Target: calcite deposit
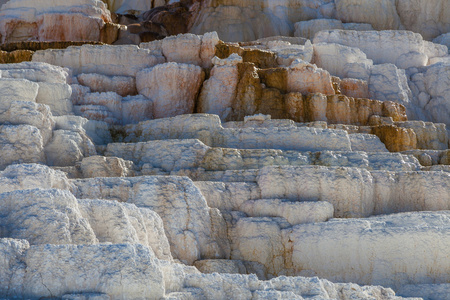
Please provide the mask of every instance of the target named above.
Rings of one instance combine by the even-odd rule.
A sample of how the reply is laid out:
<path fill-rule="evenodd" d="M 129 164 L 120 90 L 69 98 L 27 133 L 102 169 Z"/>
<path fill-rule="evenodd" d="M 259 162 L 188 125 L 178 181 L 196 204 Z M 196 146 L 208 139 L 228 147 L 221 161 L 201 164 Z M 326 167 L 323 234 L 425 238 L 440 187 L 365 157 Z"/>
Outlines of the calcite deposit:
<path fill-rule="evenodd" d="M 450 8 L 448 0 L 361 0 L 217 1 L 55 0 L 0 0 L 0 299 L 295 299 L 446 300 L 450 294 L 450 51 Z"/>

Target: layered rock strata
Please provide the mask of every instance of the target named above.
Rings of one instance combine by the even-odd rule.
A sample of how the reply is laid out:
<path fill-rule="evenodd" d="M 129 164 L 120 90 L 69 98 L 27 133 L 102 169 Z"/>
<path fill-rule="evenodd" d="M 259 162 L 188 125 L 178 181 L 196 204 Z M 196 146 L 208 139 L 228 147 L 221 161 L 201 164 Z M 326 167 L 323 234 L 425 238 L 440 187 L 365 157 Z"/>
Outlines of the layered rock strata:
<path fill-rule="evenodd" d="M 449 264 L 450 158 L 448 132 L 448 57 L 445 35 L 430 43 L 417 33 L 398 29 L 414 29 L 429 39 L 446 32 L 446 4 L 439 0 L 412 6 L 404 1 L 362 1 L 330 0 L 277 3 L 200 2 L 184 1 L 179 3 L 122 1 L 105 1 L 110 9 L 129 15 L 111 15 L 103 2 L 94 0 L 73 0 L 63 4 L 46 0 L 36 6 L 27 0 L 13 0 L 1 6 L 0 31 L 3 41 L 44 40 L 88 40 L 137 45 L 77 45 L 47 49 L 48 44 L 33 44 L 32 62 L 0 64 L 0 298 L 124 299 L 403 299 L 399 296 L 443 299 L 448 294 Z M 188 31 L 199 33 L 219 25 L 218 33 L 166 35 Z M 265 36 L 292 34 L 297 21 L 295 37 Z M 377 8 L 383 15 L 365 13 Z M 239 40 L 239 44 L 219 40 Z M 413 21 L 406 12 L 417 15 Z"/>

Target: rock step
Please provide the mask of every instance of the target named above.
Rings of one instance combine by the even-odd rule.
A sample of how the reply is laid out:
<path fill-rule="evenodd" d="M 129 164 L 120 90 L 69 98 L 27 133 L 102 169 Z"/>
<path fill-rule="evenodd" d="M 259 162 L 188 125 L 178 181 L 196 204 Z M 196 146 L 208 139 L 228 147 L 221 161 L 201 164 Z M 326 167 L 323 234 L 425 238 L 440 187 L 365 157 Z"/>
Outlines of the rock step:
<path fill-rule="evenodd" d="M 450 209 L 450 173 L 444 172 L 422 171 L 369 171 L 357 168 L 312 166 L 281 166 L 277 167 L 264 167 L 258 174 L 257 183 L 261 190 L 261 198 L 275 199 L 279 198 L 306 201 L 327 201 L 333 204 L 335 210 L 334 217 L 366 217 L 372 215 L 410 211 L 434 211 Z"/>
<path fill-rule="evenodd" d="M 114 117 L 113 113 L 109 111 L 107 107 L 102 105 L 74 105 L 73 110 L 75 114 L 81 116 L 90 120 L 102 121 L 107 123 L 110 124 L 119 124 L 119 120 L 118 120 Z"/>
<path fill-rule="evenodd" d="M 306 276 L 316 276 L 338 282 L 354 282 L 360 284 L 377 284 L 394 288 L 407 284 L 414 284 L 426 282 L 445 283 L 449 281 L 449 272 L 448 249 L 450 245 L 450 238 L 447 233 L 450 228 L 450 212 L 424 212 L 404 213 L 359 219 L 333 219 L 326 222 L 300 224 L 289 228 L 281 221 L 274 218 L 237 218 L 232 223 L 232 228 L 228 230 L 234 238 L 231 245 L 232 253 L 231 258 L 258 262 L 264 265 L 270 274 L 282 274 Z"/>
<path fill-rule="evenodd" d="M 299 224 L 320 222 L 324 222 L 332 218 L 334 210 L 331 203 L 324 201 L 303 201 L 305 202 L 294 201 L 287 199 L 258 199 L 256 200 L 248 200 L 241 205 L 240 210 L 245 213 L 250 217 L 280 217 L 285 218 L 288 223 L 293 226 Z"/>
<path fill-rule="evenodd" d="M 421 166 L 419 162 L 414 156 L 385 152 L 375 152 L 371 153 L 346 151 L 310 151 L 263 149 L 240 149 L 213 147 L 206 146 L 201 140 L 193 139 L 159 140 L 135 143 L 111 143 L 107 145 L 105 156 L 118 157 L 132 161 L 139 167 L 150 173 L 153 168 L 165 172 L 199 169 L 203 171 L 222 171 L 256 169 L 271 165 L 275 166 L 288 165 L 300 166 L 307 165 L 341 166 L 362 168 L 370 170 L 382 170 L 405 171 L 420 170 Z"/>
<path fill-rule="evenodd" d="M 385 171 L 369 171 L 357 168 L 312 166 L 285 166 L 275 167 L 263 167 L 257 174 L 255 183 L 239 182 L 225 182 L 199 181 L 195 182 L 211 207 L 216 207 L 222 210 L 239 210 L 242 204 L 247 200 L 266 199 L 289 199 L 295 201 L 327 201 L 334 205 L 334 217 L 364 217 L 375 215 L 408 211 L 445 210 L 450 209 L 450 173 L 429 171 L 401 171 L 397 172 Z"/>
<path fill-rule="evenodd" d="M 233 122 L 221 123 L 218 115 L 206 114 L 194 114 L 192 115 L 181 115 L 169 118 L 149 120 L 135 124 L 124 126 L 122 135 L 116 137 L 116 142 L 141 142 L 153 140 L 180 139 L 197 138 L 209 146 L 230 148 L 257 149 L 268 148 L 288 150 L 315 151 L 322 150 L 356 150 L 373 152 L 384 151 L 403 151 L 417 148 L 442 150 L 447 149 L 449 140 L 445 124 L 418 121 L 398 122 L 382 122 L 373 116 L 373 126 L 363 126 L 336 124 L 329 125 L 325 122 L 319 121 L 308 123 L 297 123 L 291 120 L 271 120 L 270 116 L 258 115 L 248 117 L 244 122 Z M 346 131 L 349 135 L 343 135 L 342 130 Z"/>
<path fill-rule="evenodd" d="M 412 150 L 403 152 L 401 153 L 408 155 L 412 155 L 416 157 L 423 166 L 446 165 L 450 165 L 450 151 L 449 149 L 445 150 L 429 150 L 415 149 L 417 150 Z"/>
<path fill-rule="evenodd" d="M 273 149 L 307 151 L 329 150 L 342 151 L 351 151 L 351 145 L 347 132 L 340 130 L 336 130 L 306 127 L 281 127 L 265 128 L 223 128 L 218 115 L 202 114 L 194 114 L 192 115 L 182 115 L 170 118 L 158 119 L 140 122 L 139 124 L 124 126 L 124 139 L 120 142 L 141 142 L 155 140 L 180 139 L 198 139 L 209 146 L 215 147 L 249 149 Z"/>

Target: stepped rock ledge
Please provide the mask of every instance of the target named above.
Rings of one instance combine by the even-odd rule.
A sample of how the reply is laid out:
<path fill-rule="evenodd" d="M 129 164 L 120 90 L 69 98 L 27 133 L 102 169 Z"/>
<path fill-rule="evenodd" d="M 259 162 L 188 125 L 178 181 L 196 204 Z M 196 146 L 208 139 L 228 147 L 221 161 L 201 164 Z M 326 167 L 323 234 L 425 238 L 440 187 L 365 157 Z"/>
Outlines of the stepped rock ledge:
<path fill-rule="evenodd" d="M 450 0 L 142 0 L 0 0 L 0 299 L 62 299 L 71 300 L 146 299 L 186 300 L 219 299 L 450 300 Z"/>

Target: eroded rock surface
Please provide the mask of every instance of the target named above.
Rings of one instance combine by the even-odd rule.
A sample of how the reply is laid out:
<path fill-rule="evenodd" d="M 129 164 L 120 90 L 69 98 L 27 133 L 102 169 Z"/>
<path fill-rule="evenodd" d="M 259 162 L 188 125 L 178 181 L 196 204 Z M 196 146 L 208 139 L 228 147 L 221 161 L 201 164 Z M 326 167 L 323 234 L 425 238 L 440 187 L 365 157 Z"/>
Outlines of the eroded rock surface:
<path fill-rule="evenodd" d="M 448 1 L 334 0 L 306 0 L 281 2 L 201 1 L 70 0 L 60 1 L 0 0 L 0 36 L 1 40 L 0 73 L 0 298 L 125 299 L 404 299 L 446 299 L 449 289 L 448 238 L 450 202 L 449 98 Z"/>

